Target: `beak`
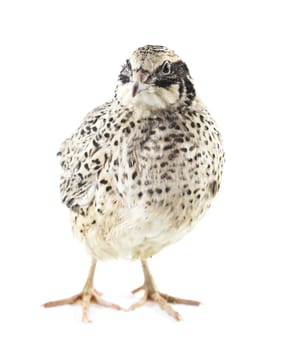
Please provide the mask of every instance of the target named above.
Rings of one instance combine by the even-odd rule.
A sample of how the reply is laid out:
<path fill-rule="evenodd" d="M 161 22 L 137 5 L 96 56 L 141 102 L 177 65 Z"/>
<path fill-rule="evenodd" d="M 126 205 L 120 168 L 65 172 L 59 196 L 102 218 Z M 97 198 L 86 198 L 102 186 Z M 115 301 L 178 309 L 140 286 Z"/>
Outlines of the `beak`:
<path fill-rule="evenodd" d="M 135 97 L 140 90 L 140 83 L 136 81 L 135 81 L 133 85 L 132 93 L 132 97 Z"/>
<path fill-rule="evenodd" d="M 135 97 L 142 89 L 144 81 L 146 80 L 148 75 L 147 75 L 145 71 L 141 70 L 143 69 L 141 67 L 137 72 L 133 72 L 133 84 L 132 93 L 132 97 Z"/>

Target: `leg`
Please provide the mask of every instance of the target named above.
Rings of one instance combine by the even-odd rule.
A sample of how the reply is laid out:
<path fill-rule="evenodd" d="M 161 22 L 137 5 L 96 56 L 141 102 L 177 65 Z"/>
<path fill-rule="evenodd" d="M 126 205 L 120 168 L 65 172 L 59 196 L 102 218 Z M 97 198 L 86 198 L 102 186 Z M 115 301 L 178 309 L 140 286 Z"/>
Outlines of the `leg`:
<path fill-rule="evenodd" d="M 110 303 L 102 299 L 101 295 L 98 291 L 93 288 L 93 282 L 94 274 L 96 266 L 96 261 L 93 261 L 89 271 L 88 277 L 82 292 L 73 296 L 68 298 L 55 301 L 48 302 L 42 305 L 44 307 L 52 307 L 71 304 L 78 303 L 82 304 L 83 314 L 83 319 L 82 317 L 83 322 L 91 322 L 88 317 L 89 307 L 91 303 L 113 308 L 119 310 L 123 309 L 121 307 L 115 304 Z"/>
<path fill-rule="evenodd" d="M 132 293 L 136 293 L 143 289 L 144 291 L 144 295 L 140 301 L 132 305 L 128 310 L 133 310 L 143 305 L 148 301 L 153 301 L 159 304 L 159 306 L 171 316 L 178 320 L 182 320 L 181 315 L 172 308 L 168 303 L 174 303 L 190 305 L 196 306 L 200 305 L 200 302 L 192 300 L 188 300 L 174 297 L 160 292 L 158 290 L 151 274 L 149 270 L 148 265 L 146 260 L 141 260 L 143 270 L 144 274 L 144 282 L 142 286 L 132 291 Z"/>

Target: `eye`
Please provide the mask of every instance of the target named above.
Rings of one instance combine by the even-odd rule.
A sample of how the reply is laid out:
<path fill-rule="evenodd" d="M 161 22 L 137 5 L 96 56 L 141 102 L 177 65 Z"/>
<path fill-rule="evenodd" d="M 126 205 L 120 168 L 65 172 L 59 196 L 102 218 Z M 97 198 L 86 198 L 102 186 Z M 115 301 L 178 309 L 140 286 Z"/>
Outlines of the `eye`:
<path fill-rule="evenodd" d="M 171 72 L 171 62 L 167 61 L 164 61 L 163 65 L 162 66 L 162 73 L 166 75 L 170 74 Z"/>

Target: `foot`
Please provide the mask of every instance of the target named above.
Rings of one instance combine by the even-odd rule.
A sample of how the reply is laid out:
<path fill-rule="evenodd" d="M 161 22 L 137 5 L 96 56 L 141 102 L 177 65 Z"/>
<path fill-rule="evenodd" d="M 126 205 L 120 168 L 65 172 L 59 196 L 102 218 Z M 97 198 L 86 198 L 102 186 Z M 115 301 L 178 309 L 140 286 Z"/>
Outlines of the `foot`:
<path fill-rule="evenodd" d="M 167 313 L 178 321 L 182 320 L 181 315 L 170 306 L 169 303 L 178 304 L 182 304 L 195 306 L 199 306 L 201 303 L 197 301 L 184 299 L 175 297 L 159 292 L 149 270 L 146 260 L 141 260 L 142 265 L 144 274 L 144 284 L 140 287 L 132 291 L 132 293 L 136 293 L 144 289 L 144 294 L 142 298 L 137 302 L 132 305 L 128 310 L 130 311 L 142 306 L 148 301 L 152 301 L 157 303 Z"/>
<path fill-rule="evenodd" d="M 169 303 L 178 304 L 182 304 L 195 306 L 199 306 L 201 303 L 197 301 L 184 299 L 171 296 L 160 292 L 156 289 L 152 290 L 144 285 L 132 291 L 134 294 L 140 291 L 140 290 L 144 290 L 144 294 L 142 298 L 137 302 L 132 305 L 128 310 L 130 311 L 134 310 L 139 307 L 143 306 L 146 302 L 151 301 L 156 303 L 166 312 L 171 316 L 178 321 L 182 320 L 182 319 L 181 315 L 170 306 Z"/>
<path fill-rule="evenodd" d="M 42 305 L 42 306 L 47 308 L 65 305 L 69 305 L 78 303 L 82 305 L 83 314 L 82 321 L 87 323 L 91 322 L 88 315 L 89 315 L 89 310 L 90 304 L 97 304 L 102 306 L 107 307 L 113 308 L 117 310 L 122 310 L 121 306 L 106 301 L 101 298 L 101 293 L 92 288 L 87 289 L 83 288 L 85 289 L 80 293 L 68 298 L 55 301 L 48 302 Z"/>
<path fill-rule="evenodd" d="M 101 293 L 93 288 L 93 280 L 96 264 L 96 260 L 91 265 L 88 277 L 82 292 L 73 296 L 68 298 L 55 301 L 48 302 L 42 305 L 42 306 L 47 308 L 50 307 L 75 304 L 75 303 L 79 303 L 82 305 L 83 313 L 83 319 L 82 317 L 83 322 L 91 322 L 88 317 L 90 304 L 97 304 L 102 306 L 107 307 L 113 308 L 117 310 L 124 310 L 120 306 L 106 301 L 101 298 Z"/>

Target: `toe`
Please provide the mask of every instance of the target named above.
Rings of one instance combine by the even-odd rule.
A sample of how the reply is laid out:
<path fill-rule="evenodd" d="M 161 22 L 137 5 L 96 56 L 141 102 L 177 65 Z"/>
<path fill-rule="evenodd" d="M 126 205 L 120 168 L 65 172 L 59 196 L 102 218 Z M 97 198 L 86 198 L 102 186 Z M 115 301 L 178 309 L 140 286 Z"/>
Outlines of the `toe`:
<path fill-rule="evenodd" d="M 158 303 L 162 310 L 163 310 L 169 314 L 171 316 L 178 321 L 179 321 L 183 320 L 180 314 L 171 307 L 166 299 L 161 296 L 160 293 L 154 293 L 151 297 L 151 299 L 157 303 Z"/>

